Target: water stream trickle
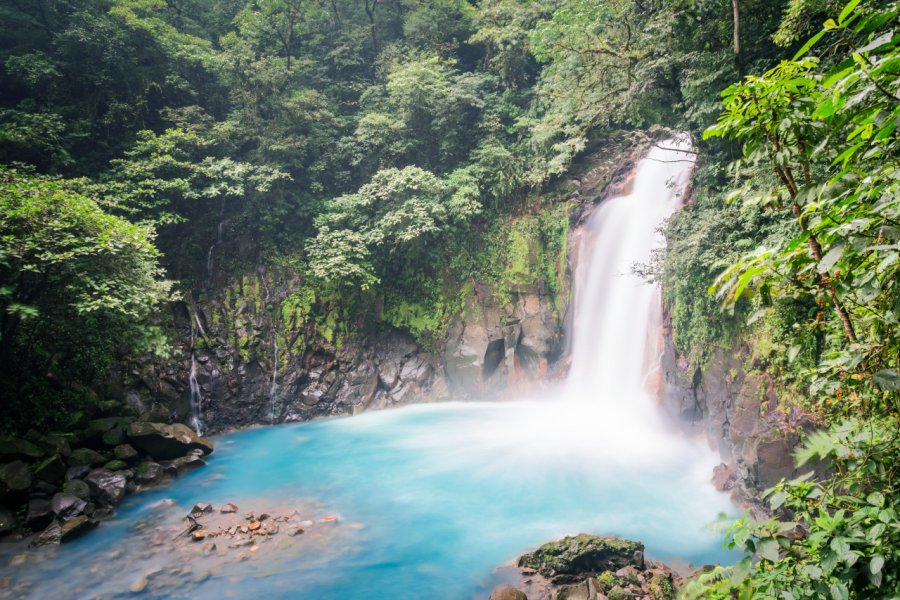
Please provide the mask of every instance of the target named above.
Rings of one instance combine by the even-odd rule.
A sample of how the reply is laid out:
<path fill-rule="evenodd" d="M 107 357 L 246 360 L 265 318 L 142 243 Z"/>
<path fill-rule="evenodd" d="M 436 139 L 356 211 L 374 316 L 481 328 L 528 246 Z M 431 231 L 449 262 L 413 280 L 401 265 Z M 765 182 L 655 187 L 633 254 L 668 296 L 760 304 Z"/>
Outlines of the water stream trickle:
<path fill-rule="evenodd" d="M 177 577 L 177 586 L 155 592 L 187 598 L 247 597 L 370 600 L 406 598 L 462 599 L 487 597 L 497 578 L 494 569 L 544 541 L 579 532 L 609 533 L 643 541 L 651 558 L 701 563 L 732 560 L 708 525 L 722 512 L 734 512 L 734 506 L 708 482 L 718 457 L 701 442 L 670 432 L 655 416 L 653 391 L 647 385 L 658 360 L 659 290 L 630 275 L 634 261 L 643 262 L 661 241 L 655 229 L 676 206 L 691 168 L 688 154 L 655 148 L 639 165 L 631 193 L 606 201 L 595 211 L 585 231 L 577 269 L 573 357 L 570 378 L 555 389 L 542 389 L 540 398 L 506 402 L 452 402 L 365 413 L 359 416 L 248 430 L 218 437 L 210 464 L 161 489 L 128 497 L 114 518 L 89 535 L 6 574 L 32 580 L 31 597 L 89 598 L 124 593 L 145 573 L 164 573 L 150 582 L 151 592 L 164 578 Z M 283 533 L 266 542 L 294 549 L 266 555 L 227 549 L 227 540 L 216 539 L 219 549 L 207 556 L 195 545 L 194 559 L 145 547 L 141 533 L 154 518 L 176 523 L 195 502 L 238 503 L 242 512 L 273 503 L 316 523 L 296 539 Z M 320 517 L 339 514 L 338 523 L 319 524 Z M 176 503 L 153 509 L 166 496 Z M 0 566 L 9 563 L 0 548 Z"/>
<path fill-rule="evenodd" d="M 193 321 L 191 325 L 190 346 L 190 355 L 191 365 L 189 373 L 190 406 L 191 412 L 190 422 L 191 426 L 198 435 L 203 435 L 202 408 L 202 392 L 197 377 L 196 341 L 196 337 L 198 330 L 202 335 L 206 335 L 197 311 L 195 307 L 193 311 Z"/>
<path fill-rule="evenodd" d="M 277 380 L 278 376 L 278 362 L 279 358 L 278 333 L 278 307 L 274 305 L 273 310 L 272 334 L 273 346 L 273 369 L 269 394 L 270 403 L 269 414 L 269 422 L 274 424 L 277 420 L 277 403 L 279 396 L 279 388 Z M 262 279 L 266 295 L 266 306 L 268 306 L 270 299 L 270 290 L 264 276 Z"/>

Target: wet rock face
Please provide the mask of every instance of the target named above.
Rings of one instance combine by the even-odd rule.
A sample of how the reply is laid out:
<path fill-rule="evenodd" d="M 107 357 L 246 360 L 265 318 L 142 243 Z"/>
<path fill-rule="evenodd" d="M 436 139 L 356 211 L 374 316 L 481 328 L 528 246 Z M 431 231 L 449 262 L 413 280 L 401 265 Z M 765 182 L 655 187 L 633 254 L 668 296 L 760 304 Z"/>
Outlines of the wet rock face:
<path fill-rule="evenodd" d="M 433 340 L 429 352 L 420 347 L 411 335 L 382 323 L 358 323 L 349 331 L 340 331 L 327 315 L 311 315 L 308 308 L 296 308 L 298 290 L 303 287 L 297 273 L 258 270 L 220 284 L 199 302 L 172 304 L 173 323 L 182 333 L 182 350 L 179 360 L 162 365 L 149 360 L 114 391 L 146 421 L 191 422 L 192 413 L 189 375 L 193 363 L 200 396 L 200 417 L 203 434 L 260 423 L 290 422 L 449 398 L 451 391 L 458 396 L 480 396 L 543 377 L 559 346 L 560 320 L 552 299 L 541 282 L 517 288 L 500 298 L 488 285 L 477 285 L 470 303 L 449 328 L 444 338 Z M 124 441 L 142 451 L 126 429 Z"/>
<path fill-rule="evenodd" d="M 115 506 L 121 501 L 126 492 L 127 479 L 125 475 L 122 471 L 111 471 L 104 468 L 91 471 L 84 479 L 90 490 L 92 498 L 100 504 L 104 506 Z"/>
<path fill-rule="evenodd" d="M 555 583 L 564 583 L 580 580 L 586 577 L 608 571 L 615 571 L 632 565 L 637 561 L 643 567 L 643 544 L 619 538 L 581 534 L 567 537 L 561 540 L 545 544 L 533 552 L 519 557 L 518 566 L 533 569 Z"/>
<path fill-rule="evenodd" d="M 787 415 L 779 406 L 773 378 L 764 371 L 745 372 L 745 365 L 749 350 L 741 345 L 716 351 L 702 368 L 690 369 L 686 360 L 676 354 L 669 330 L 667 334 L 662 364 L 665 376 L 663 408 L 669 415 L 692 429 L 703 432 L 718 449 L 728 469 L 726 475 L 723 467 L 717 467 L 716 480 L 722 489 L 733 489 L 740 499 L 749 499 L 785 478 L 795 477 L 800 474 L 793 464 L 793 450 L 799 442 L 799 431 L 812 426 L 811 420 L 795 411 Z"/>
<path fill-rule="evenodd" d="M 512 301 L 501 306 L 490 286 L 478 284 L 463 313 L 452 322 L 442 356 L 448 379 L 454 391 L 465 395 L 478 396 L 500 392 L 519 383 L 538 380 L 546 375 L 549 367 L 559 354 L 561 325 L 554 311 L 552 299 L 539 288 L 514 293 Z"/>
<path fill-rule="evenodd" d="M 214 450 L 211 442 L 199 436 L 186 425 L 179 423 L 169 425 L 161 423 L 141 422 L 134 422 L 129 425 L 127 432 L 128 440 L 133 447 L 157 459 L 176 459 L 194 450 L 199 450 L 204 454 L 209 454 Z"/>

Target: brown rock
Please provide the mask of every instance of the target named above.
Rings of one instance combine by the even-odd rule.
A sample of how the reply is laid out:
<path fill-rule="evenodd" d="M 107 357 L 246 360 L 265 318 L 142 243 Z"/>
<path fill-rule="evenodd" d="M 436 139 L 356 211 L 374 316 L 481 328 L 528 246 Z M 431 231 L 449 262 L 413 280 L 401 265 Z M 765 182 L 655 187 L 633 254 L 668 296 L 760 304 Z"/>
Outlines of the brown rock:
<path fill-rule="evenodd" d="M 190 533 L 193 541 L 201 541 L 207 538 L 210 534 L 207 530 L 198 529 Z"/>
<path fill-rule="evenodd" d="M 527 600 L 527 597 L 525 593 L 508 584 L 504 584 L 496 587 L 490 594 L 490 600 Z"/>

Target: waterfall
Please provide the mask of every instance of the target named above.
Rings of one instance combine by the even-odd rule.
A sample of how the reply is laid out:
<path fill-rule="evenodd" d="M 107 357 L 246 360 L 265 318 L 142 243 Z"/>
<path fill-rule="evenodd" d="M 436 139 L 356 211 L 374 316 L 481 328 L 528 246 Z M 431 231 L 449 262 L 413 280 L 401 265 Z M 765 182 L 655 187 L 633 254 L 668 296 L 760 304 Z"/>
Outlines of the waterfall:
<path fill-rule="evenodd" d="M 273 308 L 273 324 L 272 328 L 273 346 L 273 370 L 269 394 L 270 401 L 269 418 L 270 422 L 274 424 L 276 421 L 276 405 L 278 397 L 279 389 L 277 382 L 278 372 L 278 358 L 279 350 L 277 336 L 277 306 Z M 270 291 L 264 276 L 262 280 L 266 295 L 266 305 L 268 305 L 270 300 Z"/>
<path fill-rule="evenodd" d="M 656 412 L 647 383 L 648 376 L 657 368 L 660 354 L 661 310 L 661 294 L 659 286 L 649 284 L 633 272 L 635 265 L 649 262 L 654 250 L 663 246 L 664 240 L 659 230 L 664 220 L 678 208 L 692 170 L 694 158 L 689 140 L 671 139 L 654 146 L 637 167 L 630 192 L 603 202 L 589 218 L 578 252 L 579 260 L 574 279 L 574 309 L 572 357 L 571 367 L 564 394 L 567 399 L 587 403 L 605 403 L 604 409 L 613 412 L 624 422 L 640 419 L 651 419 Z M 615 401 L 622 398 L 633 399 L 624 403 Z"/>
<path fill-rule="evenodd" d="M 203 430 L 201 404 L 202 397 L 200 387 L 197 379 L 196 340 L 196 331 L 192 323 L 191 330 L 191 366 L 189 376 L 191 419 L 191 425 L 198 435 L 203 435 Z M 197 328 L 202 334 L 205 334 L 199 318 L 195 310 L 194 315 Z"/>
<path fill-rule="evenodd" d="M 217 236 L 215 241 L 209 248 L 207 253 L 206 268 L 206 273 L 205 288 L 210 288 L 212 284 L 214 261 L 214 251 L 223 242 L 223 235 L 224 227 L 228 222 L 224 218 L 225 204 L 223 199 L 220 211 L 220 219 L 217 226 Z"/>

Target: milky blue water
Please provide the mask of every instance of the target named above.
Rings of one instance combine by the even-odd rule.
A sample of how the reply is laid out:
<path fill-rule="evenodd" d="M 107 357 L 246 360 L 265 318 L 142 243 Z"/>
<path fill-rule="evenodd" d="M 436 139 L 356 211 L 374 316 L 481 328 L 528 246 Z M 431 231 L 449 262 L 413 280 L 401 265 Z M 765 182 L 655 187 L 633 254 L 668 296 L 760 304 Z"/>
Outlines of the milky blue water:
<path fill-rule="evenodd" d="M 660 421 L 657 407 L 661 318 L 659 289 L 630 274 L 634 262 L 645 262 L 662 241 L 656 228 L 676 208 L 692 167 L 682 141 L 670 140 L 670 149 L 656 148 L 639 164 L 632 194 L 604 202 L 579 235 L 572 370 L 566 383 L 541 389 L 538 400 L 497 403 L 451 403 L 418 406 L 300 424 L 249 430 L 215 438 L 216 450 L 208 466 L 159 489 L 129 497 L 97 531 L 70 544 L 23 555 L 20 547 L 0 544 L 0 598 L 178 597 L 183 598 L 305 598 L 318 600 L 443 599 L 486 598 L 498 578 L 496 569 L 546 541 L 581 532 L 617 535 L 643 542 L 652 559 L 700 564 L 731 561 L 711 527 L 720 513 L 737 512 L 726 496 L 713 490 L 709 477 L 719 459 L 702 440 L 686 438 Z M 291 524 L 306 520 L 305 533 L 291 538 L 286 522 L 279 533 L 250 547 L 230 548 L 226 536 L 215 537 L 216 549 L 175 536 L 185 526 L 181 520 L 196 502 L 237 503 L 245 511 L 291 517 Z"/>
<path fill-rule="evenodd" d="M 659 455 L 650 440 L 630 440 L 614 433 L 622 427 L 591 422 L 590 412 L 579 418 L 579 407 L 550 403 L 520 402 L 512 403 L 453 403 L 419 406 L 352 417 L 242 431 L 216 438 L 217 448 L 208 465 L 163 488 L 129 497 L 113 520 L 104 522 L 96 532 L 57 549 L 43 550 L 44 561 L 31 559 L 12 574 L 37 582 L 31 597 L 88 598 L 126 593 L 137 577 L 185 560 L 162 548 L 140 557 L 133 554 L 147 542 L 136 528 L 151 514 L 154 523 L 175 524 L 195 502 L 236 503 L 244 510 L 266 503 L 297 509 L 304 520 L 339 515 L 336 525 L 316 524 L 319 537 L 290 537 L 291 549 L 236 562 L 232 556 L 216 559 L 188 558 L 213 574 L 198 584 L 189 580 L 161 590 L 165 596 L 198 598 L 243 597 L 342 599 L 487 597 L 495 568 L 547 540 L 577 532 L 610 533 L 642 541 L 656 559 L 681 559 L 698 564 L 729 560 L 718 535 L 706 528 L 721 511 L 735 511 L 727 499 L 708 484 L 711 465 L 696 463 L 709 452 L 695 441 L 672 442 L 671 450 Z M 178 503 L 162 509 L 150 507 L 165 497 Z"/>

